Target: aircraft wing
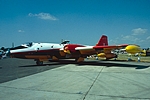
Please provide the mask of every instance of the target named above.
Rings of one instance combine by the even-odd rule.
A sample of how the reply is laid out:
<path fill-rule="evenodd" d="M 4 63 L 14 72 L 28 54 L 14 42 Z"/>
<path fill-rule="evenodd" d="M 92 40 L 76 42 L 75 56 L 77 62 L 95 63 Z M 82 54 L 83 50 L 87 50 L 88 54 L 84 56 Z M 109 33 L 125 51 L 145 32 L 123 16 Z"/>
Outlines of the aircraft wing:
<path fill-rule="evenodd" d="M 81 47 L 77 47 L 74 49 L 78 51 L 82 54 L 95 54 L 99 52 L 105 52 L 103 53 L 107 52 L 105 53 L 110 52 L 111 52 L 111 50 L 123 48 L 129 45 L 127 44 L 124 44 L 122 45 L 107 46 L 91 46 Z"/>
<path fill-rule="evenodd" d="M 121 49 L 125 48 L 126 52 L 130 53 L 139 52 L 141 51 L 138 46 L 125 44 L 119 45 L 108 45 L 108 41 L 107 36 L 103 35 L 102 35 L 98 42 L 95 46 L 87 46 L 76 44 L 69 44 L 65 45 L 62 52 L 66 54 L 63 55 L 71 56 L 75 58 L 78 58 L 77 62 L 80 61 L 84 60 L 82 59 L 84 58 L 91 55 L 95 55 L 95 54 L 99 56 L 100 57 L 105 57 L 107 59 L 115 58 L 118 56 L 110 51 L 117 49 Z"/>

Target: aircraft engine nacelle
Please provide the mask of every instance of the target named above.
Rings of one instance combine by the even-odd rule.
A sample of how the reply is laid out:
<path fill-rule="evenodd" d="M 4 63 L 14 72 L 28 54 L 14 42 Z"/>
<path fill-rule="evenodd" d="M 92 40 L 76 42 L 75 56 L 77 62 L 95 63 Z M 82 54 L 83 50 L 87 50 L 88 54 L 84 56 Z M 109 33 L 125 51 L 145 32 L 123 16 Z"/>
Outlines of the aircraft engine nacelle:
<path fill-rule="evenodd" d="M 139 46 L 135 45 L 128 45 L 125 49 L 127 53 L 135 54 L 138 53 L 142 52 L 142 50 Z"/>
<path fill-rule="evenodd" d="M 117 55 L 113 53 L 100 53 L 96 56 L 103 58 L 109 59 L 113 58 L 117 58 Z"/>
<path fill-rule="evenodd" d="M 104 53 L 100 53 L 96 56 L 103 58 L 107 57 L 106 56 L 106 54 Z"/>
<path fill-rule="evenodd" d="M 68 54 L 70 54 L 76 52 L 75 48 L 78 47 L 84 47 L 84 46 L 76 44 L 67 44 L 69 45 L 65 45 L 64 48 L 64 52 Z"/>

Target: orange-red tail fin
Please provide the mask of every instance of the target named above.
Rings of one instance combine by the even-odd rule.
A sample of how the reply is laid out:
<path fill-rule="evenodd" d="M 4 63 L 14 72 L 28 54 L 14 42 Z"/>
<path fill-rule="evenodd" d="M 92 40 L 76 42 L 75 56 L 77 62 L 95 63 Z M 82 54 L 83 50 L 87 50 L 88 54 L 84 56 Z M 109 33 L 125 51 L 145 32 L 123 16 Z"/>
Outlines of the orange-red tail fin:
<path fill-rule="evenodd" d="M 108 44 L 107 36 L 103 35 L 102 36 L 96 45 L 97 46 L 107 46 Z"/>

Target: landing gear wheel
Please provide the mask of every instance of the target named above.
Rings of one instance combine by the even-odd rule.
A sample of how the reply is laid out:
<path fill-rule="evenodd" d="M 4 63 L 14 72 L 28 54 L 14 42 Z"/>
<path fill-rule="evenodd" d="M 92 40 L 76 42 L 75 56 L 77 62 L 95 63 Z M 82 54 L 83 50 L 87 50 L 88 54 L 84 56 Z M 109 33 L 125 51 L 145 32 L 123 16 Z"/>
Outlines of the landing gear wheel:
<path fill-rule="evenodd" d="M 43 65 L 43 61 L 36 61 L 36 64 L 39 65 Z"/>

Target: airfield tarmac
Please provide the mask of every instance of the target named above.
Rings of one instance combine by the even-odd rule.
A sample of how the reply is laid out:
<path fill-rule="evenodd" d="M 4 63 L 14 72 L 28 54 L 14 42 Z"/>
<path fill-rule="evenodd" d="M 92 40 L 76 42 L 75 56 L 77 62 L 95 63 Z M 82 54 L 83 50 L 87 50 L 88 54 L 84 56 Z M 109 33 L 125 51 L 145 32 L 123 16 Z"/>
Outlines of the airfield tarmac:
<path fill-rule="evenodd" d="M 72 61 L 61 61 L 60 63 L 56 62 L 48 62 L 41 66 L 36 66 L 34 60 L 26 60 L 10 58 L 6 59 L 0 60 L 0 99 L 3 100 L 140 100 L 150 100 L 150 63 L 134 62 L 109 61 L 85 60 L 82 64 L 77 64 Z"/>

